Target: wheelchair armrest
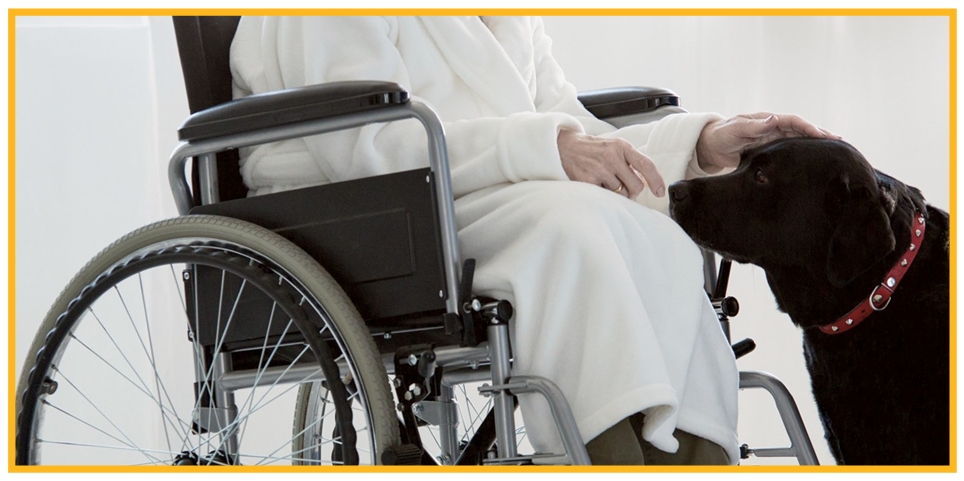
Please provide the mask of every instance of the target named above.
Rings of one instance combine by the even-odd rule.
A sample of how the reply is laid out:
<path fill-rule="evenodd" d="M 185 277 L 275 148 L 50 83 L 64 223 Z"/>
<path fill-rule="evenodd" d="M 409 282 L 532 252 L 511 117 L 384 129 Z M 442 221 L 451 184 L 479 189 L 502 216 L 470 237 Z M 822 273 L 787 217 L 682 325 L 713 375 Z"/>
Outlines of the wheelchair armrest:
<path fill-rule="evenodd" d="M 249 96 L 198 112 L 187 119 L 179 130 L 180 143 L 173 152 L 168 167 L 168 178 L 178 211 L 182 215 L 188 214 L 195 204 L 185 173 L 188 158 L 198 157 L 201 197 L 205 204 L 217 201 L 217 152 L 292 138 L 302 137 L 374 123 L 417 118 L 426 132 L 429 164 L 436 183 L 435 197 L 438 210 L 446 288 L 439 291 L 445 300 L 447 313 L 458 315 L 461 308 L 458 297 L 460 276 L 459 254 L 450 171 L 443 126 L 436 112 L 422 102 L 410 100 L 408 93 L 397 84 L 386 82 L 358 81 L 322 84 L 276 92 Z"/>
<path fill-rule="evenodd" d="M 664 106 L 680 106 L 679 96 L 670 90 L 651 87 L 623 87 L 618 88 L 595 90 L 581 93 L 577 96 L 586 109 L 596 117 L 603 120 L 610 118 L 650 112 Z"/>
<path fill-rule="evenodd" d="M 264 128 L 333 117 L 340 115 L 384 108 L 408 103 L 409 94 L 396 83 L 373 81 L 350 81 L 328 83 L 254 95 L 218 105 L 191 115 L 178 130 L 179 140 L 192 141 L 253 131 Z"/>

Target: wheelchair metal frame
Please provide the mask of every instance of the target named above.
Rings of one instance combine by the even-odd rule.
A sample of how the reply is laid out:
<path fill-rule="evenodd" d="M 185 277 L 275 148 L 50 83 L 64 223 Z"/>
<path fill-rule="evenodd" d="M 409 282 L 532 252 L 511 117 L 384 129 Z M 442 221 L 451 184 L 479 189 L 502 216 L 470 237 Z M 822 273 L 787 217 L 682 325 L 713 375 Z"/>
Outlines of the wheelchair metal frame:
<path fill-rule="evenodd" d="M 488 344 L 468 348 L 450 347 L 436 350 L 439 367 L 452 367 L 489 363 L 489 369 L 475 369 L 468 375 L 443 373 L 440 403 L 451 402 L 451 385 L 467 381 L 491 380 L 492 385 L 484 390 L 494 398 L 498 457 L 492 463 L 535 462 L 566 462 L 577 465 L 589 464 L 589 459 L 568 405 L 556 386 L 549 380 L 533 377 L 510 377 L 511 356 L 508 340 L 507 318 L 488 327 Z M 204 204 L 218 202 L 215 153 L 219 151 L 356 127 L 371 123 L 415 118 L 421 122 L 428 136 L 430 168 L 438 180 L 438 208 L 440 215 L 446 284 L 451 294 L 446 301 L 447 313 L 459 314 L 461 309 L 457 295 L 461 271 L 456 233 L 452 192 L 443 126 L 433 110 L 421 102 L 411 101 L 407 104 L 370 112 L 354 113 L 340 117 L 275 127 L 249 134 L 238 134 L 179 144 L 172 155 L 169 167 L 169 179 L 179 212 L 184 216 L 194 205 L 185 170 L 188 159 L 198 156 L 201 181 L 201 199 Z M 537 392 L 547 398 L 567 452 L 563 455 L 543 455 L 520 458 L 511 439 L 515 431 L 511 393 Z M 788 448 L 764 449 L 745 449 L 745 453 L 763 457 L 795 456 L 801 465 L 816 465 L 817 459 L 795 403 L 783 383 L 771 375 L 759 372 L 740 372 L 740 389 L 766 389 L 775 401 L 791 442 Z M 418 417 L 440 427 L 441 449 L 440 462 L 450 464 L 457 461 L 456 421 L 452 422 L 450 411 L 432 406 L 437 414 Z M 254 374 L 222 369 L 220 387 L 225 396 L 232 390 L 250 386 L 256 378 Z M 306 373 L 315 368 L 306 366 L 303 371 L 295 369 L 277 376 L 280 382 L 304 381 Z M 716 283 L 713 255 L 706 257 L 706 279 L 708 287 Z M 394 369 L 392 355 L 385 355 L 383 361 L 391 374 Z M 431 404 L 419 403 L 422 409 Z"/>
<path fill-rule="evenodd" d="M 186 165 L 189 158 L 198 157 L 202 204 L 218 202 L 216 153 L 224 150 L 313 135 L 375 123 L 414 118 L 420 122 L 427 133 L 430 169 L 436 177 L 446 286 L 450 294 L 446 300 L 447 313 L 460 315 L 462 307 L 458 296 L 461 271 L 454 212 L 454 205 L 444 132 L 440 119 L 430 107 L 417 101 L 410 101 L 405 104 L 376 110 L 273 127 L 250 133 L 236 134 L 182 143 L 172 153 L 169 168 L 169 180 L 179 213 L 185 216 L 195 204 L 187 180 Z M 536 462 L 535 458 L 519 458 L 513 438 L 515 432 L 514 407 L 511 393 L 537 392 L 547 398 L 567 452 L 563 455 L 539 456 L 541 462 L 565 460 L 573 465 L 589 465 L 589 458 L 570 409 L 559 389 L 550 380 L 530 376 L 519 378 L 510 378 L 511 353 L 509 347 L 507 319 L 494 318 L 487 328 L 488 342 L 478 347 L 439 349 L 436 362 L 439 366 L 489 362 L 489 369 L 476 372 L 469 380 L 484 378 L 493 382 L 485 391 L 493 397 L 498 455 L 491 463 Z M 231 372 L 225 365 L 218 373 L 220 395 L 227 396 L 233 390 L 249 386 L 255 381 L 255 373 Z M 451 464 L 457 460 L 456 423 L 435 420 L 441 427 L 442 449 L 440 462 Z M 305 374 L 314 367 L 306 367 L 305 372 L 295 369 L 275 374 L 281 382 L 306 381 Z M 451 382 L 447 383 L 443 374 L 441 400 L 451 400 Z M 389 355 L 383 361 L 391 374 L 395 366 Z"/>
<path fill-rule="evenodd" d="M 487 342 L 474 347 L 441 346 L 434 350 L 440 374 L 438 401 L 424 401 L 408 406 L 421 421 L 439 426 L 442 449 L 439 462 L 449 464 L 459 462 L 455 414 L 451 408 L 452 386 L 464 382 L 487 380 L 493 384 L 480 390 L 493 397 L 497 452 L 496 463 L 539 462 L 567 462 L 573 464 L 589 464 L 589 459 L 568 405 L 556 386 L 546 379 L 527 377 L 510 377 L 511 356 L 506 316 L 492 315 L 486 318 Z M 179 213 L 185 216 L 195 204 L 186 176 L 186 165 L 189 158 L 197 158 L 199 199 L 202 206 L 219 202 L 217 153 L 225 150 L 346 129 L 368 124 L 414 118 L 420 122 L 427 134 L 429 166 L 435 178 L 445 287 L 448 293 L 445 303 L 446 314 L 461 316 L 468 299 L 459 299 L 462 274 L 455 223 L 454 206 L 444 130 L 440 120 L 432 108 L 413 99 L 404 103 L 334 116 L 183 142 L 172 153 L 169 168 L 169 180 Z M 512 394 L 536 391 L 548 399 L 567 454 L 519 458 L 512 440 L 515 431 Z M 675 94 L 661 89 L 649 89 L 656 95 L 628 95 L 621 89 L 590 92 L 585 97 L 595 106 L 594 114 L 616 126 L 651 121 L 672 113 L 684 112 Z M 816 457 L 792 397 L 780 381 L 768 374 L 740 372 L 740 388 L 764 388 L 774 397 L 791 441 L 791 447 L 783 449 L 744 449 L 744 454 L 752 453 L 761 456 L 795 456 L 801 464 L 816 464 Z M 231 371 L 227 365 L 220 374 L 220 389 L 228 396 L 231 390 L 251 385 L 254 376 L 250 373 Z M 704 252 L 707 294 L 719 297 L 714 254 Z M 296 368 L 287 373 L 275 373 L 281 381 L 304 381 L 306 373 Z M 394 373 L 397 361 L 391 353 L 386 353 L 381 360 L 389 373 Z M 720 313 L 722 328 L 729 339 L 728 320 Z M 215 51 L 226 48 L 221 39 L 215 39 Z M 210 61 L 223 62 L 219 57 L 213 57 Z M 214 30 L 221 31 L 224 26 L 215 26 Z"/>

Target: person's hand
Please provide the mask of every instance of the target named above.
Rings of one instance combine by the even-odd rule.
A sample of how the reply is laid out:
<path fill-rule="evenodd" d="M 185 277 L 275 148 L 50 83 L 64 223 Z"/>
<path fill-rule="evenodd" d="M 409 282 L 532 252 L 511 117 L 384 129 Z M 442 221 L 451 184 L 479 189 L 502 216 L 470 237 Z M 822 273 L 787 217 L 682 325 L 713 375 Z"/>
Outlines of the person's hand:
<path fill-rule="evenodd" d="M 714 173 L 724 168 L 738 166 L 743 151 L 779 138 L 804 136 L 808 137 L 840 139 L 841 138 L 812 124 L 799 116 L 787 114 L 778 115 L 763 112 L 753 114 L 739 115 L 728 119 L 715 121 L 706 125 L 702 131 L 696 146 L 697 159 L 700 167 L 709 173 Z"/>
<path fill-rule="evenodd" d="M 633 199 L 640 194 L 647 185 L 658 198 L 665 194 L 665 184 L 651 159 L 639 152 L 623 139 L 606 139 L 578 133 L 570 130 L 561 130 L 557 138 L 557 143 L 562 165 L 569 179 L 597 185 Z"/>

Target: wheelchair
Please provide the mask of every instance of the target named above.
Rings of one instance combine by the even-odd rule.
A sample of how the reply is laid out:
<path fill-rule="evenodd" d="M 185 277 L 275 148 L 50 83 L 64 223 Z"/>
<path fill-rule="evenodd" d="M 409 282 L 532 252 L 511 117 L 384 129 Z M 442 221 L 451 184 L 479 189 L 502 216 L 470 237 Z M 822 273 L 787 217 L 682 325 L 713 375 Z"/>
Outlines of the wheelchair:
<path fill-rule="evenodd" d="M 16 464 L 173 465 L 351 465 L 355 464 L 448 465 L 590 464 L 566 400 L 550 380 L 512 375 L 508 327 L 513 307 L 505 301 L 472 295 L 473 260 L 459 258 L 444 131 L 432 108 L 414 100 L 398 85 L 382 82 L 348 82 L 312 86 L 232 101 L 228 51 L 240 17 L 173 17 L 191 114 L 179 130 L 180 144 L 171 156 L 169 179 L 181 216 L 138 229 L 105 248 L 78 273 L 51 307 L 31 347 L 16 393 Z M 237 169 L 238 148 L 405 118 L 421 121 L 428 138 L 429 168 L 248 198 Z M 579 99 L 600 119 L 626 123 L 679 111 L 679 98 L 667 89 L 633 88 L 584 93 Z M 741 372 L 741 388 L 764 388 L 773 395 L 792 443 L 790 448 L 744 450 L 747 455 L 796 457 L 801 464 L 816 464 L 816 457 L 789 391 L 771 375 Z M 566 452 L 521 454 L 525 432 L 517 427 L 515 394 L 534 393 L 547 398 Z M 725 329 L 738 305 L 725 295 L 729 264 L 724 260 L 718 273 L 711 253 L 706 255 L 706 285 Z M 739 355 L 752 349 L 752 340 L 734 345 Z M 392 192 L 391 196 L 359 195 L 365 192 Z"/>

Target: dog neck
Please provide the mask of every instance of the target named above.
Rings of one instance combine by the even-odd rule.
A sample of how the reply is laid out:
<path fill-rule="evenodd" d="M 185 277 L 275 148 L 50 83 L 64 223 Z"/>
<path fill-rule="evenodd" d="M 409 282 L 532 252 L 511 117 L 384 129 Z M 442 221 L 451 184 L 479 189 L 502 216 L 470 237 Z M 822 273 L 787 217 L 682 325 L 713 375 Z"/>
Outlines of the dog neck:
<path fill-rule="evenodd" d="M 766 273 L 768 283 L 777 301 L 779 309 L 788 314 L 796 326 L 824 337 L 818 328 L 834 321 L 871 296 L 871 292 L 884 280 L 886 284 L 886 274 L 900 262 L 911 241 L 913 221 L 911 217 L 920 217 L 920 210 L 915 204 L 900 214 L 900 208 L 890 219 L 897 245 L 907 247 L 893 251 L 876 265 L 847 285 L 840 287 L 833 285 L 828 279 L 822 263 L 768 265 L 760 264 Z M 933 237 L 935 224 L 925 218 L 932 229 L 928 238 L 928 246 L 940 241 Z M 920 252 L 921 243 L 916 241 L 915 252 Z"/>
<path fill-rule="evenodd" d="M 872 313 L 886 309 L 899 283 L 913 263 L 924 240 L 925 228 L 925 219 L 923 213 L 917 211 L 915 215 L 911 229 L 911 242 L 900 258 L 887 273 L 866 299 L 849 312 L 830 324 L 818 326 L 819 331 L 829 335 L 841 334 L 857 326 Z"/>

